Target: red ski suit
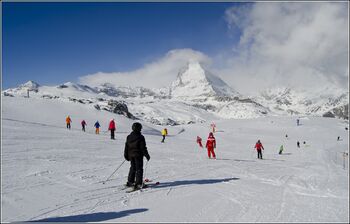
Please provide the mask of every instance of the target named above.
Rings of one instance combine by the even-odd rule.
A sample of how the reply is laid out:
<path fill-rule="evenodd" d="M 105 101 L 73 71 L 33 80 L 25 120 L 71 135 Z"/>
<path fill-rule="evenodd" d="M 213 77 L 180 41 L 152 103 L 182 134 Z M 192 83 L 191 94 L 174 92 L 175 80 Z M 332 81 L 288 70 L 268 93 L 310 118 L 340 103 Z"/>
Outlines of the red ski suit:
<path fill-rule="evenodd" d="M 257 151 L 261 151 L 261 149 L 265 149 L 264 148 L 260 142 L 257 142 L 255 146 L 255 149 L 256 147 Z"/>
<path fill-rule="evenodd" d="M 215 138 L 212 133 L 210 133 L 206 143 L 206 147 L 208 152 L 208 156 L 210 159 L 212 154 L 213 158 L 216 158 L 215 151 L 214 153 L 214 148 L 216 148 L 216 142 Z"/>
<path fill-rule="evenodd" d="M 115 130 L 116 129 L 114 120 L 110 121 L 108 130 Z"/>

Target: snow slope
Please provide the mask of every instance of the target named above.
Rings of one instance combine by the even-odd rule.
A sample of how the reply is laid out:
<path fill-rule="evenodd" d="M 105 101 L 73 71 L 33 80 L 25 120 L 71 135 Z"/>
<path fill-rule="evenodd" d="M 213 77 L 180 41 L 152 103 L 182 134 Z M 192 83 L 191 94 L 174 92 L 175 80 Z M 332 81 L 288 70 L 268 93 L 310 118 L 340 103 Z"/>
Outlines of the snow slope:
<path fill-rule="evenodd" d="M 197 135 L 205 139 L 209 131 L 211 121 L 207 122 L 169 127 L 169 134 L 164 144 L 160 143 L 161 137 L 159 132 L 163 127 L 143 122 L 144 133 L 151 158 L 145 169 L 145 177 L 161 183 L 157 186 L 144 191 L 127 194 L 120 188 L 126 181 L 129 165 L 124 163 L 107 184 L 101 184 L 123 161 L 123 147 L 133 121 L 121 116 L 103 111 L 94 110 L 91 106 L 56 100 L 13 97 L 3 97 L 2 108 L 2 180 L 1 185 L 2 221 L 46 221 L 135 222 L 349 222 L 348 159 L 343 169 L 343 151 L 348 152 L 348 132 L 343 128 L 349 124 L 343 120 L 317 117 L 301 117 L 301 126 L 296 126 L 295 117 L 285 117 L 271 116 L 253 119 L 239 120 L 215 120 L 218 129 L 215 135 L 217 139 L 217 160 L 209 160 L 204 149 L 199 148 L 195 141 Z M 116 119 L 117 126 L 116 141 L 110 140 L 108 134 L 104 132 L 111 117 Z M 261 140 L 265 148 L 262 160 L 257 160 L 253 147 L 257 139 Z M 94 135 L 92 125 L 98 119 L 102 125 L 101 135 Z M 65 129 L 64 117 L 69 114 L 73 121 L 72 130 Z M 87 132 L 81 132 L 79 123 L 82 118 L 88 122 Z M 296 140 L 307 142 L 300 149 L 296 148 Z M 284 154 L 278 156 L 278 149 L 282 143 L 285 149 Z M 342 141 L 336 141 L 338 135 Z"/>

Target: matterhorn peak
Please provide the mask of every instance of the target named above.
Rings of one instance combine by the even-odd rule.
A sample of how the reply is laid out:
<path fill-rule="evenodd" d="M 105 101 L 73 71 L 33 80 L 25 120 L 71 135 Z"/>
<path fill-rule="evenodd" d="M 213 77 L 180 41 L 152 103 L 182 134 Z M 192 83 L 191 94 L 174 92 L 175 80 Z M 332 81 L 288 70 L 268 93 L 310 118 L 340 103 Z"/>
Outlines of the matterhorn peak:
<path fill-rule="evenodd" d="M 232 96 L 238 94 L 230 88 L 223 80 L 207 71 L 198 61 L 189 61 L 185 67 L 178 73 L 177 79 L 173 82 L 171 86 L 171 90 L 172 96 L 177 97 L 183 98 L 194 97 L 198 97 L 223 96 Z"/>

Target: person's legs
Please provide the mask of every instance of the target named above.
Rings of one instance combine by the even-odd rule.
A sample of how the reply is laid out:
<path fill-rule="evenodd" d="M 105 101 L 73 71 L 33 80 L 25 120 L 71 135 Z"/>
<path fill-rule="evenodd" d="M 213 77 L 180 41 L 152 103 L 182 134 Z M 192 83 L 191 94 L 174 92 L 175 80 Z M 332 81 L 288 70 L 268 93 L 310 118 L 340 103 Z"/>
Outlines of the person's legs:
<path fill-rule="evenodd" d="M 133 156 L 130 160 L 130 166 L 131 164 L 128 176 L 128 180 L 127 185 L 130 186 L 135 183 L 135 178 L 136 168 L 136 164 L 135 159 Z"/>
<path fill-rule="evenodd" d="M 143 158 L 141 155 L 140 157 L 136 157 L 135 160 L 135 166 L 136 170 L 135 174 L 136 176 L 135 186 L 140 185 L 138 186 L 142 185 L 143 181 Z"/>
<path fill-rule="evenodd" d="M 165 138 L 165 135 L 163 135 L 163 138 L 161 142 L 164 142 Z"/>
<path fill-rule="evenodd" d="M 214 148 L 212 148 L 211 152 L 213 156 L 214 159 L 216 159 L 216 154 L 215 156 Z"/>
<path fill-rule="evenodd" d="M 258 159 L 262 158 L 261 151 L 262 150 L 257 150 L 258 154 Z"/>

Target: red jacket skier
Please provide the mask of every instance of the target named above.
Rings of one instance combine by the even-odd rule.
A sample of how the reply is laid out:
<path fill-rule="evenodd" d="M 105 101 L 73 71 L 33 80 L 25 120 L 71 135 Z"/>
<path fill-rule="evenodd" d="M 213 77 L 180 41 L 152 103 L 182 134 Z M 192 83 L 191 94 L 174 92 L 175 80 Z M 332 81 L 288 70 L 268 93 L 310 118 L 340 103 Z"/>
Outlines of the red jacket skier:
<path fill-rule="evenodd" d="M 262 159 L 262 153 L 261 149 L 265 150 L 264 149 L 264 148 L 261 142 L 260 141 L 259 139 L 255 146 L 256 149 L 258 154 L 258 158 Z"/>
<path fill-rule="evenodd" d="M 197 137 L 197 142 L 201 148 L 203 148 L 202 141 L 202 137 L 201 139 L 198 135 Z"/>
<path fill-rule="evenodd" d="M 115 139 L 114 134 L 116 128 L 115 124 L 114 119 L 112 119 L 109 124 L 109 126 L 108 130 L 112 131 L 111 132 L 111 139 Z"/>
<path fill-rule="evenodd" d="M 206 147 L 208 152 L 208 156 L 210 160 L 211 156 L 212 155 L 215 160 L 216 158 L 216 154 L 215 156 L 214 148 L 216 148 L 216 141 L 214 136 L 212 132 L 210 132 L 206 143 Z"/>

